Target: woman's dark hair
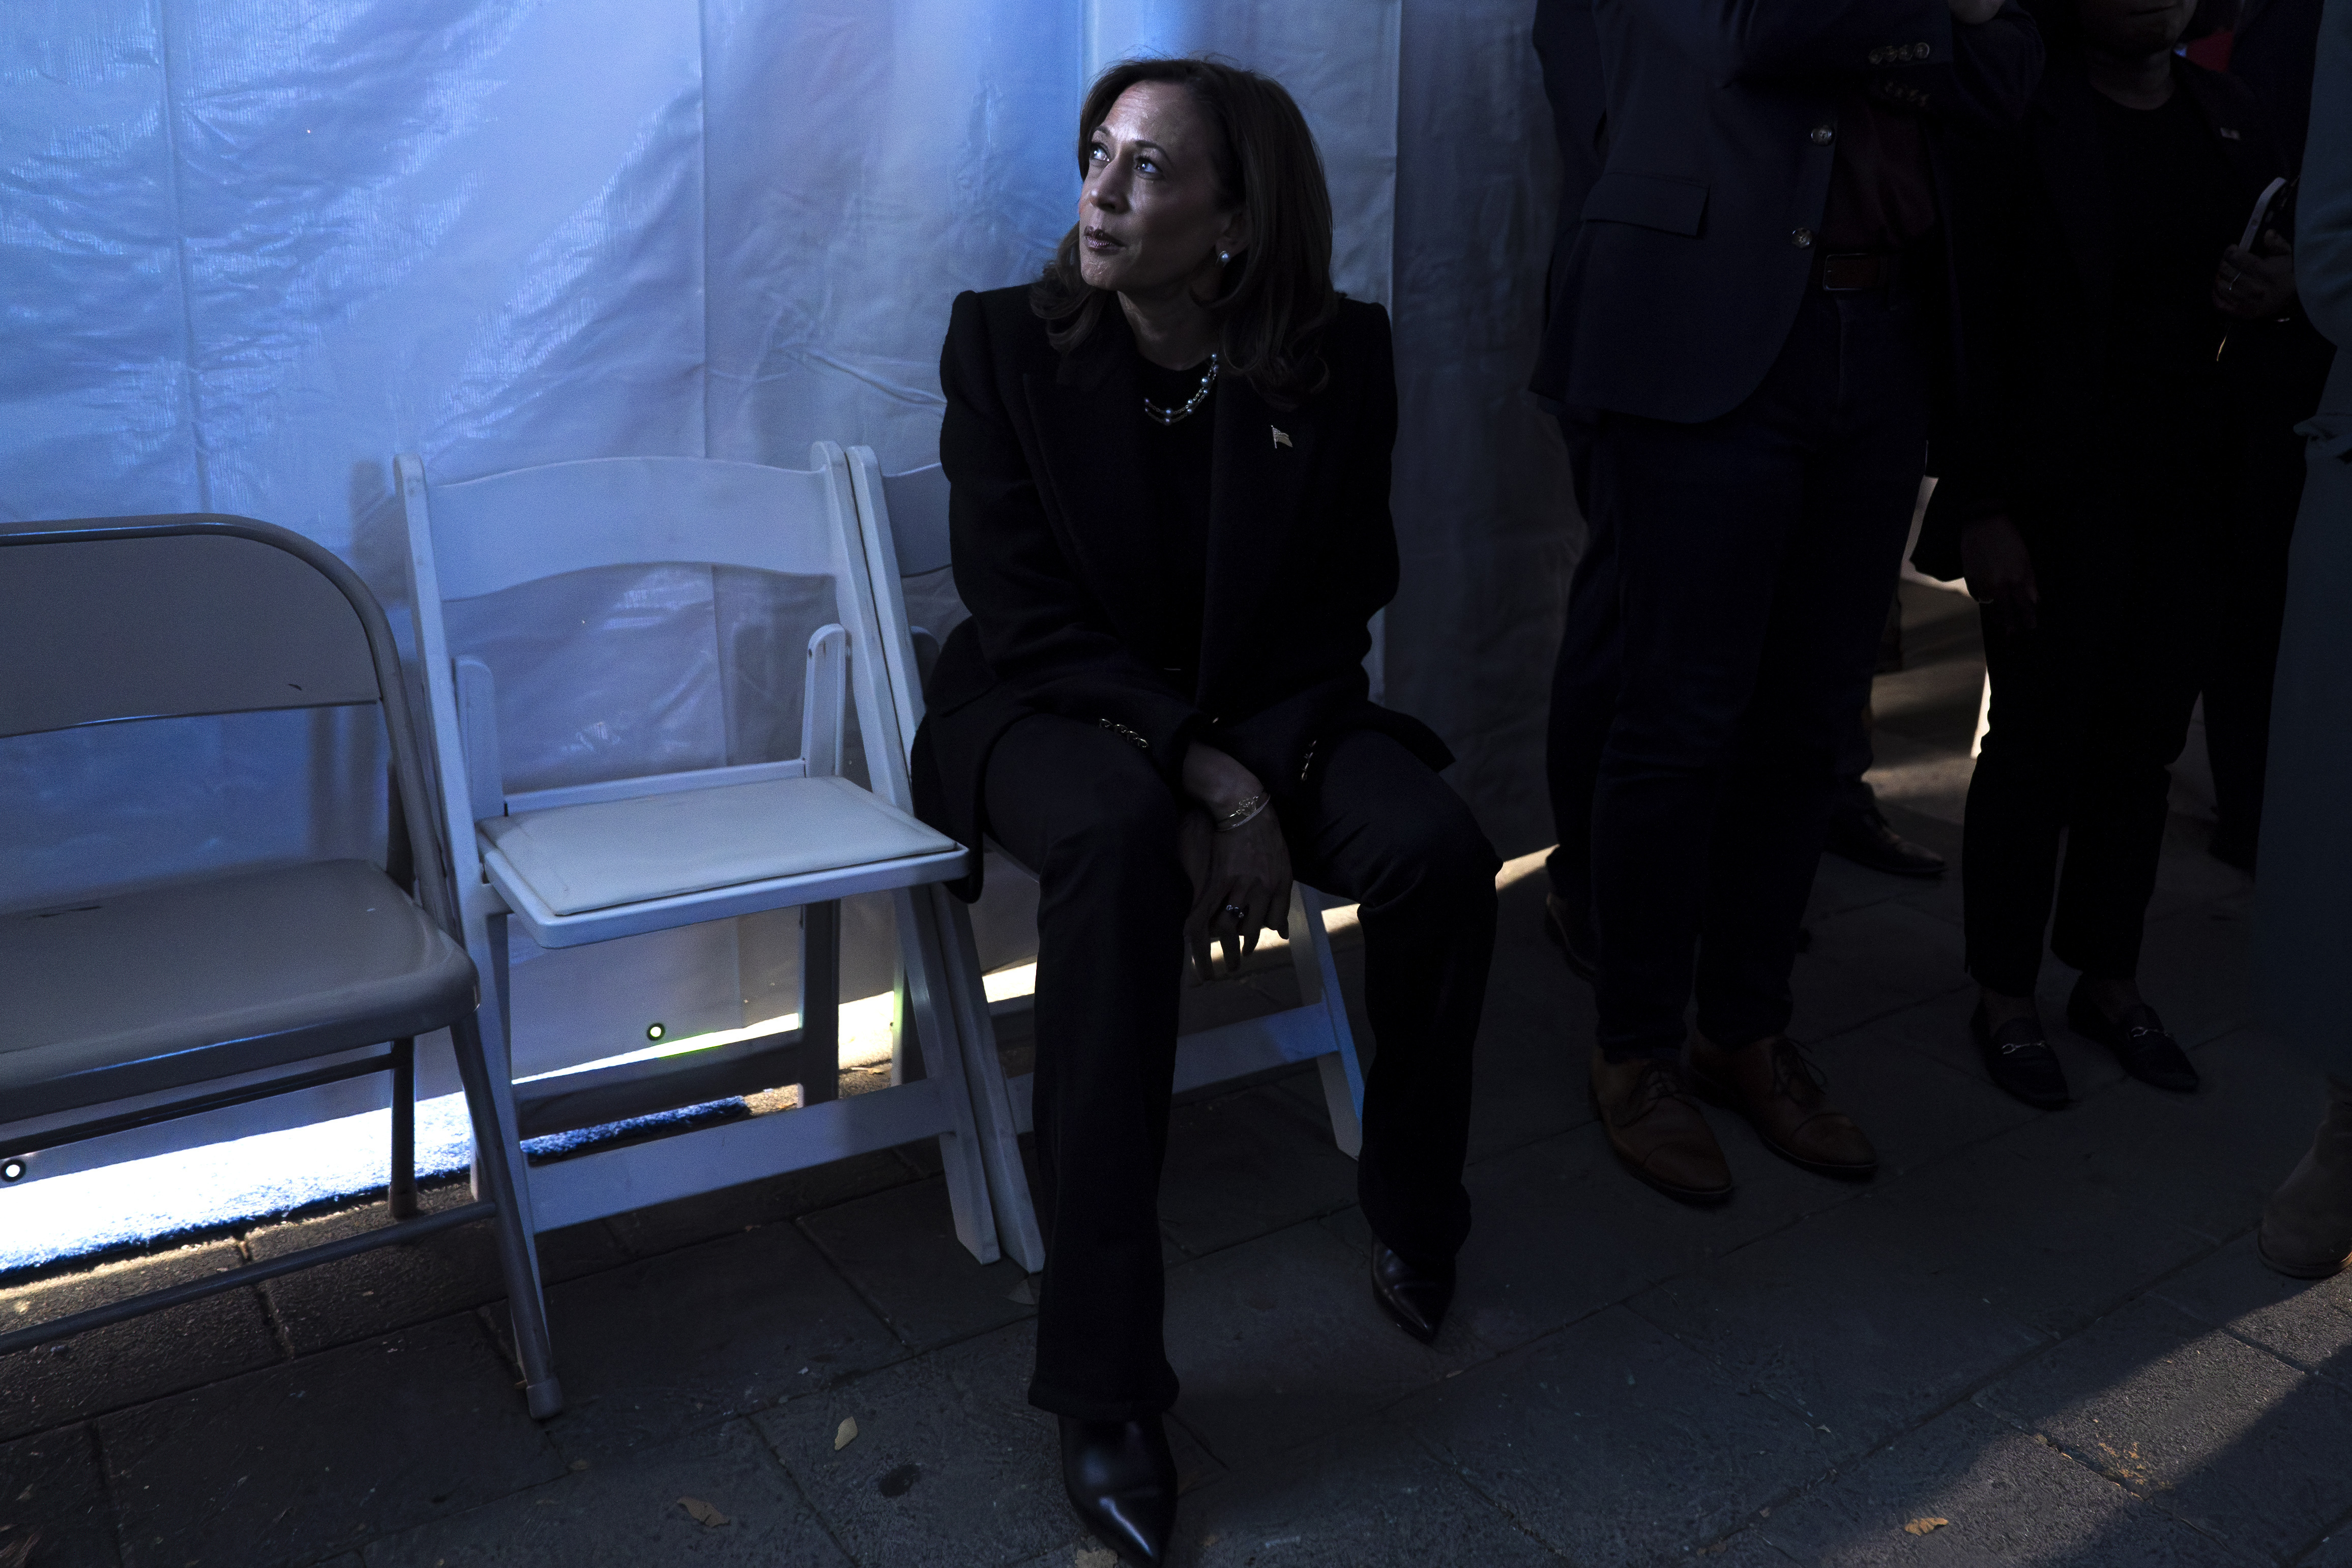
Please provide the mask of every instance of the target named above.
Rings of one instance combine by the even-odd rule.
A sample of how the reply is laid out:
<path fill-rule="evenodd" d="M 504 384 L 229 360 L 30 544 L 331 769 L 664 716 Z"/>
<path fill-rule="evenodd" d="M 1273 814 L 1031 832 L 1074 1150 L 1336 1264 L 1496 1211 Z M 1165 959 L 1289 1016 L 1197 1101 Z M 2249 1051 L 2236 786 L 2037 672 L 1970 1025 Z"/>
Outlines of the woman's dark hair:
<path fill-rule="evenodd" d="M 1216 132 L 1211 163 L 1222 204 L 1245 211 L 1251 242 L 1223 268 L 1222 292 L 1203 302 L 1221 320 L 1221 367 L 1245 379 L 1268 401 L 1284 407 L 1321 390 L 1329 376 L 1313 340 L 1338 313 L 1338 296 L 1331 284 L 1332 208 L 1319 154 L 1303 115 L 1287 91 L 1269 77 L 1216 60 L 1186 57 L 1129 59 L 1112 65 L 1097 78 L 1086 97 L 1078 123 L 1077 153 L 1083 178 L 1095 133 L 1122 93 L 1139 82 L 1169 83 L 1185 89 Z M 1031 291 L 1032 308 L 1049 324 L 1049 340 L 1066 355 L 1087 339 L 1097 324 L 1109 295 L 1086 283 L 1079 271 L 1080 226 L 1073 225 Z"/>

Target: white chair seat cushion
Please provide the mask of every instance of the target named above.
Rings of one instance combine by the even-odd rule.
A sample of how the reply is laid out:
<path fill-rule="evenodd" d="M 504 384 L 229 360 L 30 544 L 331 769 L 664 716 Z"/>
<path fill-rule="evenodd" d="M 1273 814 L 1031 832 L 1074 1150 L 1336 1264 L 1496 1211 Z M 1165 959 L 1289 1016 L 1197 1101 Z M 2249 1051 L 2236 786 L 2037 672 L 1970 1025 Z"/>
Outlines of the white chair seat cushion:
<path fill-rule="evenodd" d="M 786 877 L 951 852 L 956 843 L 845 779 L 824 777 L 776 779 L 550 809 L 482 820 L 479 833 L 555 914 L 567 915 Z"/>

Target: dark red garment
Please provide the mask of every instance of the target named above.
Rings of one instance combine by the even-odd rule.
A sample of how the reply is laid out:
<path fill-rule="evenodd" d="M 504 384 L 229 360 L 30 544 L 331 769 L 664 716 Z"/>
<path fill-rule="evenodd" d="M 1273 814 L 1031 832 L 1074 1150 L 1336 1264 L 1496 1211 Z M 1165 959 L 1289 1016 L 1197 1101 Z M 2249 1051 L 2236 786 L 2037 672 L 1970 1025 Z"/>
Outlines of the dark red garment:
<path fill-rule="evenodd" d="M 1838 141 L 1820 238 L 1826 253 L 1899 252 L 1936 231 L 1937 211 L 1931 172 L 1918 120 L 1907 111 L 1876 102 L 1858 88 L 1841 104 L 1836 131 Z"/>

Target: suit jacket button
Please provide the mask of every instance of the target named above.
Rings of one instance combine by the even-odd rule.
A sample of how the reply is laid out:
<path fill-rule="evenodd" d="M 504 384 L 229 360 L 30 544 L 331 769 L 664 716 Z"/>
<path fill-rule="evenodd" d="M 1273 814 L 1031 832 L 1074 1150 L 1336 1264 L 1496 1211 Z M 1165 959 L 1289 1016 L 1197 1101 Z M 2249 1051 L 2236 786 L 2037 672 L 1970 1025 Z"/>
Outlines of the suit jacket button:
<path fill-rule="evenodd" d="M 1813 128 L 1810 134 L 1810 140 L 1815 146 L 1825 146 L 1831 143 L 1833 139 L 1833 130 L 1830 125 L 1824 124 Z"/>
<path fill-rule="evenodd" d="M 1790 242 L 1794 247 L 1801 249 L 1811 247 L 1814 241 L 1813 232 L 1807 228 L 1800 227 L 1791 232 Z"/>

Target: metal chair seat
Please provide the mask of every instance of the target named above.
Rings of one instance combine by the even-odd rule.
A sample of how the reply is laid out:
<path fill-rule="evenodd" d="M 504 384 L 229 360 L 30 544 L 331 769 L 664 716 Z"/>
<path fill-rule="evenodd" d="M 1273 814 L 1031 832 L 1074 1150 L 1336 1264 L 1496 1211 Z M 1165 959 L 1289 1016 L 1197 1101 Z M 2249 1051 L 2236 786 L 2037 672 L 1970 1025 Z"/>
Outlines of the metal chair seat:
<path fill-rule="evenodd" d="M 466 954 L 373 864 L 348 859 L 266 870 L 200 883 L 86 900 L 62 908 L 0 917 L 0 1099 L 14 1119 L 43 1115 L 315 1059 L 325 1054 L 429 1033 L 473 1009 L 477 975 Z"/>

